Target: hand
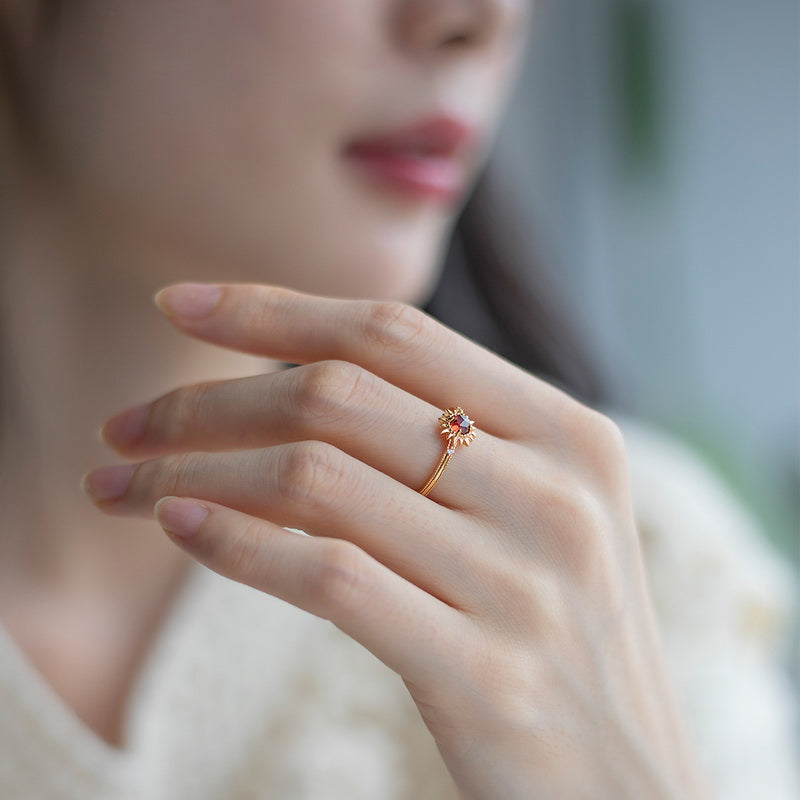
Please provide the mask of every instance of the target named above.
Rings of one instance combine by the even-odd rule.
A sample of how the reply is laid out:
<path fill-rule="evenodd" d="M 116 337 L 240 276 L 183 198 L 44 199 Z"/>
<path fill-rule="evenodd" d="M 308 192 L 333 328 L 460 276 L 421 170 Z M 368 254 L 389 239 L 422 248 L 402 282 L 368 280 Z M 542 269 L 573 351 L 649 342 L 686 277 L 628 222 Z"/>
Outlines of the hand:
<path fill-rule="evenodd" d="M 302 366 L 281 372 L 183 387 L 157 398 L 145 412 L 117 415 L 103 428 L 107 442 L 128 459 L 149 459 L 109 471 L 128 473 L 129 482 L 118 498 L 94 501 L 107 513 L 150 515 L 158 498 L 180 496 L 158 504 L 157 519 L 178 545 L 208 567 L 331 621 L 401 675 L 465 800 L 528 800 L 532 798 L 685 798 L 705 796 L 676 714 L 656 631 L 629 494 L 624 440 L 612 420 L 452 331 L 412 306 L 391 302 L 323 298 L 264 285 L 223 283 L 216 307 L 192 318 L 169 310 L 171 302 L 196 296 L 191 287 L 176 285 L 160 292 L 158 300 L 177 329 L 210 343 Z M 443 476 L 426 498 L 419 491 L 444 451 L 437 417 L 457 404 L 475 421 L 477 436 L 470 447 L 458 446 Z M 101 469 L 87 476 L 87 491 L 104 483 Z M 182 522 L 195 521 L 195 530 L 178 534 Z M 287 531 L 283 526 L 302 528 L 308 536 Z M 134 437 L 133 417 L 144 427 Z"/>

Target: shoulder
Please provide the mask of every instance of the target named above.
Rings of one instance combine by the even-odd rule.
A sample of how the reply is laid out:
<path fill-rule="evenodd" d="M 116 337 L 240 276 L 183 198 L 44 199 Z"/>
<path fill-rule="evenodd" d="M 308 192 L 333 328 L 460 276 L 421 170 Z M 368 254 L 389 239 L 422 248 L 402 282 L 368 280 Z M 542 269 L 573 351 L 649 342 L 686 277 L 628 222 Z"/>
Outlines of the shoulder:
<path fill-rule="evenodd" d="M 719 798 L 763 796 L 786 799 L 800 792 L 797 731 L 800 718 L 797 691 L 790 675 L 789 653 L 796 617 L 797 577 L 786 559 L 769 543 L 755 516 L 696 451 L 668 432 L 640 420 L 609 414 L 618 424 L 625 440 L 633 511 L 640 537 L 641 551 L 665 656 L 688 732 Z"/>
<path fill-rule="evenodd" d="M 792 623 L 794 598 L 798 587 L 791 566 L 768 541 L 757 519 L 699 453 L 670 433 L 642 420 L 614 415 L 625 439 L 632 504 L 656 605 L 664 622 L 683 626 L 699 626 L 707 631 L 712 622 L 726 620 L 727 626 L 718 634 L 732 636 L 768 649 L 780 646 L 780 640 Z M 681 598 L 692 598 L 692 608 L 681 610 Z"/>
<path fill-rule="evenodd" d="M 193 778 L 207 786 L 214 762 L 226 771 L 220 778 L 228 797 L 290 797 L 300 800 L 335 800 L 344 796 L 356 800 L 455 800 L 458 796 L 436 746 L 400 676 L 354 639 L 326 620 L 243 584 L 228 580 L 202 567 L 192 616 L 196 626 L 183 652 L 195 652 L 194 673 L 202 672 L 202 685 L 194 682 L 211 723 L 195 731 L 195 736 L 209 736 L 199 751 L 215 755 L 197 764 Z"/>

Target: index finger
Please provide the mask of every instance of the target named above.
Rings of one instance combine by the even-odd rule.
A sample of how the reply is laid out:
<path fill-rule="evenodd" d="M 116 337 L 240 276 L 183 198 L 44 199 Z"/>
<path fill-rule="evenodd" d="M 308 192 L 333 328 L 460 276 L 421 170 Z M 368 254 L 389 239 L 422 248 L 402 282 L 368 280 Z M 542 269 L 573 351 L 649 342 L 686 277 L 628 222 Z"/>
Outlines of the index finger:
<path fill-rule="evenodd" d="M 186 316 L 186 298 L 198 298 L 207 284 L 180 283 L 161 289 L 154 298 L 159 307 L 178 328 L 200 339 L 232 349 L 300 365 L 329 358 L 352 362 L 441 409 L 459 404 L 476 420 L 476 424 L 495 435 L 518 439 L 522 423 L 529 434 L 534 422 L 529 418 L 532 407 L 544 415 L 556 403 L 577 403 L 566 393 L 514 365 L 489 350 L 463 336 L 412 305 L 395 301 L 330 298 L 263 284 L 230 283 L 213 285 L 220 290 L 216 303 L 205 315 Z"/>

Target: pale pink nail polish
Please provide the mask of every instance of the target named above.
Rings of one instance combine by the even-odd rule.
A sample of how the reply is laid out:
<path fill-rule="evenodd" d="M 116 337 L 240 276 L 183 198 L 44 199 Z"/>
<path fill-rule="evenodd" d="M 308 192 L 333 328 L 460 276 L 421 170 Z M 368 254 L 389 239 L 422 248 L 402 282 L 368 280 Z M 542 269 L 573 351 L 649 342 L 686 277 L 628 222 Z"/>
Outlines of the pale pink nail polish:
<path fill-rule="evenodd" d="M 167 287 L 157 292 L 154 298 L 156 305 L 165 313 L 192 320 L 202 319 L 208 315 L 217 304 L 222 295 L 222 287 L 199 283 L 182 283 Z"/>
<path fill-rule="evenodd" d="M 183 538 L 187 538 L 195 534 L 209 514 L 209 510 L 204 506 L 193 500 L 171 496 L 167 496 L 159 500 L 154 507 L 154 513 L 160 525 L 169 532 Z"/>
<path fill-rule="evenodd" d="M 100 432 L 101 437 L 107 444 L 128 446 L 134 444 L 143 437 L 151 406 L 151 403 L 144 403 L 125 410 L 114 416 L 105 423 Z"/>
<path fill-rule="evenodd" d="M 83 476 L 82 487 L 87 494 L 94 500 L 108 500 L 117 499 L 124 496 L 136 467 L 135 463 L 126 465 L 117 465 L 95 469 Z"/>

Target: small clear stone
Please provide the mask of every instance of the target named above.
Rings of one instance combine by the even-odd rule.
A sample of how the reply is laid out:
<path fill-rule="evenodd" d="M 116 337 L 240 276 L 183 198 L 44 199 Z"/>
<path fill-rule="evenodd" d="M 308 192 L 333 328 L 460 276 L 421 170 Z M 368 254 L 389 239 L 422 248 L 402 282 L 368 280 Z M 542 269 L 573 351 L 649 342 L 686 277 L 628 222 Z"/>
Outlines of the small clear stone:
<path fill-rule="evenodd" d="M 456 451 L 452 448 L 448 448 L 446 452 L 448 453 L 446 454 L 451 454 L 451 455 Z"/>
<path fill-rule="evenodd" d="M 450 430 L 454 433 L 464 435 L 468 434 L 470 431 L 472 423 L 470 419 L 465 414 L 458 414 L 452 418 L 449 424 Z"/>

